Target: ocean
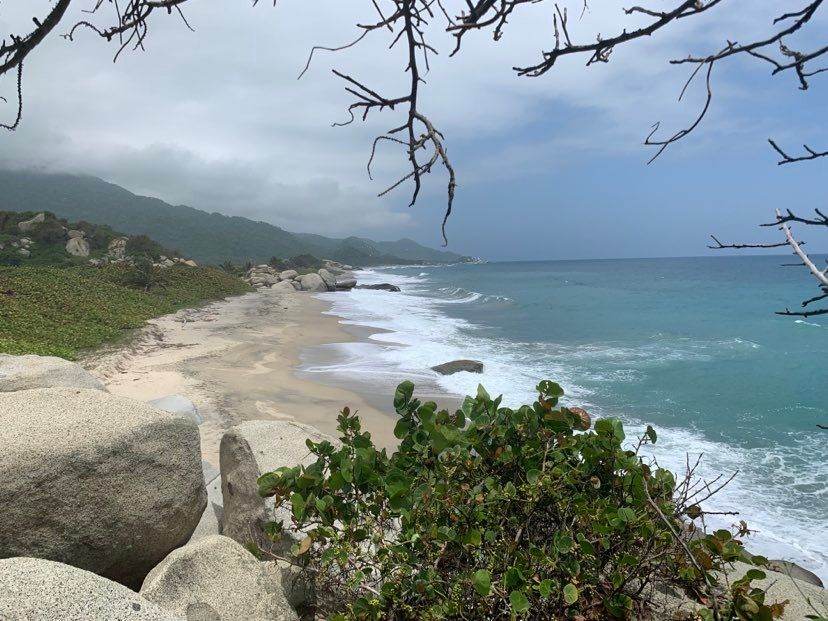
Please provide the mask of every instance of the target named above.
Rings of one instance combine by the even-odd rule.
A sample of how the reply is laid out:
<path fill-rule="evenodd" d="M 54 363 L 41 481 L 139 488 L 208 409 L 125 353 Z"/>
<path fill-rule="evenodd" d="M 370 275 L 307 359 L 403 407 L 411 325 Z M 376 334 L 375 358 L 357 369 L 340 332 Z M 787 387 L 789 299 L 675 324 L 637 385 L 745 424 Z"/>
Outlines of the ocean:
<path fill-rule="evenodd" d="M 818 292 L 814 281 L 800 268 L 780 266 L 788 257 L 740 256 L 691 258 L 525 262 L 393 267 L 357 272 L 360 283 L 390 282 L 401 287 L 401 293 L 365 290 L 320 295 L 332 304 L 330 312 L 363 337 L 350 342 L 322 346 L 324 356 L 307 354 L 303 372 L 341 383 L 387 390 L 389 412 L 393 385 L 408 378 L 426 389 L 471 395 L 481 382 L 491 394 L 503 394 L 506 406 L 532 401 L 539 379 L 557 380 L 566 390 L 565 403 L 584 407 L 595 417 L 612 416 L 623 420 L 630 440 L 650 423 L 658 430 L 659 442 L 651 449 L 659 464 L 681 474 L 688 459 L 703 453 L 702 474 L 706 479 L 738 472 L 736 477 L 706 508 L 717 511 L 739 511 L 741 515 L 715 518 L 707 524 L 720 528 L 743 518 L 755 532 L 748 547 L 752 552 L 796 562 L 828 579 L 828 433 L 815 426 L 828 423 L 828 317 L 800 320 L 774 315 L 775 309 L 792 308 Z M 442 378 L 428 369 L 433 365 L 460 358 L 478 359 L 485 365 L 483 374 L 460 373 Z"/>

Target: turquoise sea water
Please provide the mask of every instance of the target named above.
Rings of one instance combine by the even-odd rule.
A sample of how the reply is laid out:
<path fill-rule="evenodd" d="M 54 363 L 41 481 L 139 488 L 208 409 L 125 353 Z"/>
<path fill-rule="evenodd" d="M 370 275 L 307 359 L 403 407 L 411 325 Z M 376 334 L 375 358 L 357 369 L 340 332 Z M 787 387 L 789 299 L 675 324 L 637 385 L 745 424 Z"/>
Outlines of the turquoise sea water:
<path fill-rule="evenodd" d="M 737 511 L 759 532 L 753 537 L 753 550 L 775 557 L 795 560 L 828 579 L 828 432 L 816 429 L 816 423 L 828 424 L 828 317 L 796 321 L 772 313 L 818 293 L 815 284 L 802 269 L 780 266 L 788 257 L 742 257 L 501 263 L 438 267 L 426 266 L 370 270 L 357 274 L 362 282 L 394 282 L 402 288 L 401 294 L 373 291 L 323 295 L 333 304 L 331 312 L 349 323 L 383 329 L 365 343 L 335 344 L 331 364 L 313 370 L 392 385 L 404 378 L 439 384 L 443 389 L 462 394 L 474 391 L 479 381 L 511 405 L 532 398 L 538 379 L 555 379 L 567 390 L 569 403 L 585 406 L 594 416 L 618 416 L 626 421 L 629 435 L 652 423 L 661 437 L 653 452 L 661 465 L 680 471 L 689 455 L 704 454 L 703 475 L 740 473 L 710 508 Z M 483 375 L 463 373 L 444 378 L 435 376 L 428 367 L 457 358 L 477 358 L 486 364 Z M 740 518 L 720 518 L 725 524 Z"/>

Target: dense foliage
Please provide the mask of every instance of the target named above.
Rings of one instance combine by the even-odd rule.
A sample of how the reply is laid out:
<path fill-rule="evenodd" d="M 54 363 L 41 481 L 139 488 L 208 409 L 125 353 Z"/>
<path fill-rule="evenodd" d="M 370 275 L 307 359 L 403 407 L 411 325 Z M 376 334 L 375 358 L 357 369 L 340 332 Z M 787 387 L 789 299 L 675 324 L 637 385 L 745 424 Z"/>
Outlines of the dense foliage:
<path fill-rule="evenodd" d="M 593 429 L 586 411 L 556 405 L 563 392 L 556 383 L 540 382 L 537 402 L 515 409 L 503 407 L 481 388 L 453 414 L 415 399 L 411 382 L 400 384 L 393 402 L 399 418 L 394 431 L 401 444 L 393 454 L 377 449 L 355 415 L 345 409 L 338 418 L 342 444 L 307 442 L 317 461 L 306 467 L 282 468 L 259 478 L 260 491 L 292 511 L 292 524 L 271 524 L 268 533 L 275 541 L 286 527 L 307 534 L 291 551 L 317 586 L 319 610 L 336 620 L 353 619 L 633 619 L 653 614 L 655 600 L 668 584 L 697 596 L 696 619 L 776 619 L 785 605 L 764 601 L 764 592 L 751 586 L 751 581 L 764 576 L 758 569 L 732 584 L 716 584 L 723 563 L 741 558 L 744 527 L 691 538 L 693 522 L 704 515 L 698 503 L 710 490 L 681 480 L 638 455 L 640 447 L 658 438 L 651 427 L 633 448 L 626 448 L 622 423 L 613 419 L 597 420 Z"/>
<path fill-rule="evenodd" d="M 211 300 L 248 291 L 249 287 L 239 280 L 213 268 L 180 266 L 158 271 L 154 277 L 160 281 L 147 292 L 124 285 L 130 265 L 112 266 L 97 269 L 90 267 L 0 267 L 0 353 L 54 355 L 70 359 L 77 358 L 81 351 L 120 337 L 128 330 L 140 327 L 148 319 Z"/>

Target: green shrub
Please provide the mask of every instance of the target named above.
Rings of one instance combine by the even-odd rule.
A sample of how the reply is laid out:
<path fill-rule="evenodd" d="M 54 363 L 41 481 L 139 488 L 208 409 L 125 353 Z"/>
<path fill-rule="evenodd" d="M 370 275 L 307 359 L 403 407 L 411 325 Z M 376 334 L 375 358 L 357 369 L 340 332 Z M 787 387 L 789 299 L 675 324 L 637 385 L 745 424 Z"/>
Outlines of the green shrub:
<path fill-rule="evenodd" d="M 129 265 L 111 265 L 99 269 L 91 267 L 0 267 L 0 353 L 53 355 L 75 360 L 84 350 L 121 338 L 129 330 L 141 327 L 148 319 L 208 301 L 251 291 L 245 283 L 218 270 L 207 267 L 174 267 L 162 271 L 160 286 L 145 291 L 124 287 L 123 282 Z"/>
<path fill-rule="evenodd" d="M 144 235 L 136 235 L 129 238 L 126 244 L 126 255 L 136 257 L 148 257 L 154 260 L 165 253 L 163 247 L 157 242 Z"/>
<path fill-rule="evenodd" d="M 655 584 L 669 582 L 711 595 L 712 609 L 701 604 L 697 619 L 716 608 L 715 619 L 774 619 L 784 606 L 764 606 L 764 593 L 749 588 L 753 573 L 731 590 L 715 585 L 715 570 L 741 555 L 741 541 L 727 530 L 697 539 L 692 552 L 682 529 L 704 514 L 694 502 L 693 486 L 643 459 L 637 450 L 658 438 L 650 427 L 634 449 L 625 448 L 623 425 L 615 419 L 598 420 L 592 429 L 584 411 L 556 406 L 564 391 L 556 383 L 545 381 L 538 384 L 538 401 L 515 410 L 502 407 L 481 388 L 453 414 L 414 398 L 410 381 L 399 385 L 393 402 L 399 418 L 394 431 L 401 444 L 393 454 L 378 450 L 347 407 L 338 418 L 342 445 L 307 442 L 317 461 L 306 467 L 282 468 L 259 478 L 260 492 L 291 510 L 293 527 L 304 529 L 308 536 L 291 550 L 296 560 L 316 582 L 320 611 L 335 620 L 356 619 L 631 619 L 646 615 Z M 276 541 L 285 525 L 270 524 L 267 533 Z"/>

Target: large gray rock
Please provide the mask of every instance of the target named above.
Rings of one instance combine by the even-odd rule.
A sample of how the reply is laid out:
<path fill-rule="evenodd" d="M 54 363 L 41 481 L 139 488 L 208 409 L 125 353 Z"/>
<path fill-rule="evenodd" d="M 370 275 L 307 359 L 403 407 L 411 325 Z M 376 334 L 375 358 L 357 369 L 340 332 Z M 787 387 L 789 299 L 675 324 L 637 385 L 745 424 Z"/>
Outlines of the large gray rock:
<path fill-rule="evenodd" d="M 67 236 L 69 239 L 76 238 L 82 238 L 86 236 L 85 232 L 81 230 L 68 230 L 67 232 Z"/>
<path fill-rule="evenodd" d="M 42 559 L 18 557 L 0 560 L 0 620 L 9 621 L 183 621 L 183 617 L 177 616 L 122 585 L 113 582 L 90 572 L 67 565 Z"/>
<path fill-rule="evenodd" d="M 335 291 L 337 287 L 337 280 L 335 276 L 330 272 L 326 269 L 322 268 L 323 269 L 318 270 L 318 274 L 322 279 L 326 286 L 328 291 Z"/>
<path fill-rule="evenodd" d="M 84 238 L 76 237 L 68 240 L 65 247 L 66 252 L 74 256 L 85 257 L 89 256 L 90 251 L 90 247 L 88 243 Z"/>
<path fill-rule="evenodd" d="M 190 616 L 187 611 L 208 605 L 221 621 L 298 621 L 298 616 L 288 602 L 281 586 L 281 571 L 271 562 L 260 562 L 239 544 L 227 537 L 215 535 L 187 545 L 174 551 L 149 573 L 141 589 L 141 596 L 177 614 Z"/>
<path fill-rule="evenodd" d="M 103 384 L 77 364 L 55 357 L 30 355 L 16 356 L 5 354 L 0 354 L 0 392 L 12 392 L 22 390 L 63 386 L 63 387 L 86 388 L 107 391 Z"/>
<path fill-rule="evenodd" d="M 303 291 L 318 292 L 325 292 L 329 289 L 320 275 L 315 273 L 311 273 L 300 276 L 299 280 Z"/>
<path fill-rule="evenodd" d="M 290 280 L 295 278 L 298 276 L 298 272 L 294 270 L 284 270 L 279 275 L 281 280 Z"/>
<path fill-rule="evenodd" d="M 45 221 L 45 213 L 39 213 L 32 218 L 28 220 L 23 221 L 18 224 L 18 227 L 21 232 L 28 232 L 32 230 L 39 224 Z"/>
<path fill-rule="evenodd" d="M 482 362 L 474 360 L 456 360 L 432 367 L 433 370 L 442 375 L 449 375 L 460 372 L 482 373 L 484 366 Z"/>
<path fill-rule="evenodd" d="M 264 533 L 264 527 L 267 522 L 282 520 L 287 527 L 290 523 L 290 513 L 282 508 L 276 509 L 272 498 L 264 498 L 259 495 L 257 480 L 260 476 L 283 466 L 293 467 L 301 463 L 307 465 L 317 461 L 305 443 L 308 438 L 316 442 L 328 440 L 336 445 L 337 441 L 309 426 L 292 421 L 248 421 L 230 429 L 222 438 L 220 448 L 220 465 L 223 498 L 222 533 L 243 544 L 254 542 L 267 549 L 272 546 Z M 286 530 L 287 537 L 275 548 L 283 553 L 300 535 Z"/>
<path fill-rule="evenodd" d="M 206 506 L 206 493 L 202 474 L 198 428 L 192 421 L 163 412 L 143 403 L 96 390 L 67 388 L 48 388 L 0 394 L 0 482 L 0 508 L 0 557 L 31 556 L 55 560 L 83 568 L 136 588 L 150 570 L 173 549 L 187 542 Z"/>
<path fill-rule="evenodd" d="M 294 293 L 295 289 L 293 281 L 288 280 L 284 280 L 274 285 L 271 288 L 276 291 Z"/>

